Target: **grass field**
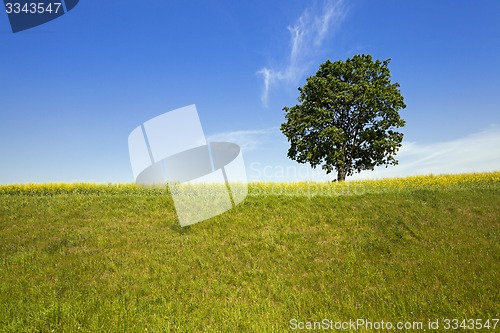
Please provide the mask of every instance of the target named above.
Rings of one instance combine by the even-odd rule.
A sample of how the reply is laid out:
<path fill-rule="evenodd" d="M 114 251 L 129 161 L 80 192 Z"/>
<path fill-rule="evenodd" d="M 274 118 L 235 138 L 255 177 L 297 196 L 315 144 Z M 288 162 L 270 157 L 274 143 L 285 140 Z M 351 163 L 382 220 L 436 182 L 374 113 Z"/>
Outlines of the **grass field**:
<path fill-rule="evenodd" d="M 131 185 L 55 184 L 0 186 L 0 332 L 294 332 L 292 323 L 323 320 L 345 321 L 365 318 L 373 322 L 422 321 L 452 319 L 490 319 L 490 323 L 500 315 L 500 172 L 480 174 L 418 177 L 377 181 L 347 182 L 343 184 L 251 184 L 247 199 L 230 212 L 186 228 L 179 227 L 171 197 L 167 190 L 142 189 Z"/>

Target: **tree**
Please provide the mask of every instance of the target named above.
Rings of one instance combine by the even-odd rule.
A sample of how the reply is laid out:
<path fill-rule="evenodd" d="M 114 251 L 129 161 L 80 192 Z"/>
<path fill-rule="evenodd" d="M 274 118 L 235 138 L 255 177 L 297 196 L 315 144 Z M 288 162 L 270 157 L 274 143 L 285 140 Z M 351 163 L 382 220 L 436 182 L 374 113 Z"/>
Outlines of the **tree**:
<path fill-rule="evenodd" d="M 332 62 L 328 60 L 321 65 L 316 75 L 309 77 L 306 84 L 298 89 L 301 94 L 298 98 L 299 104 L 289 108 L 284 106 L 286 122 L 281 125 L 281 130 L 290 143 L 288 157 L 300 163 L 309 163 L 312 167 L 321 166 L 328 174 L 336 169 L 338 181 L 344 181 L 345 177 L 364 170 L 372 170 L 379 165 L 396 165 L 397 161 L 394 157 L 401 145 L 403 135 L 394 129 L 405 126 L 405 121 L 399 116 L 399 110 L 405 108 L 404 100 L 399 90 L 399 84 L 390 82 L 391 75 L 388 66 L 390 59 L 383 61 L 373 61 L 371 55 L 356 55 L 351 59 Z"/>

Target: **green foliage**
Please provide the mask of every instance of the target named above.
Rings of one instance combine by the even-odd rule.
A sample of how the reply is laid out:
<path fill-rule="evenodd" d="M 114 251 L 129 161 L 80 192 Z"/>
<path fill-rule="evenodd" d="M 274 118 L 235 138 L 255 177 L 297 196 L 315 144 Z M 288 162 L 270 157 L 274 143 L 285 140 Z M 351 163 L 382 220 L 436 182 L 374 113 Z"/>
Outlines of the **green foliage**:
<path fill-rule="evenodd" d="M 292 107 L 284 107 L 286 122 L 282 124 L 281 130 L 291 144 L 287 155 L 300 163 L 308 163 L 313 167 L 320 166 L 329 173 L 336 169 L 338 180 L 344 180 L 346 176 L 365 170 L 373 170 L 374 166 L 398 164 L 394 156 L 401 145 L 403 134 L 394 129 L 405 126 L 405 121 L 399 116 L 399 110 L 406 107 L 397 83 L 391 83 L 391 76 L 388 66 L 390 59 L 383 61 L 373 61 L 371 55 L 356 55 L 350 60 L 333 62 L 329 60 L 322 64 L 315 76 L 309 77 L 305 86 L 300 88 L 299 104 Z"/>

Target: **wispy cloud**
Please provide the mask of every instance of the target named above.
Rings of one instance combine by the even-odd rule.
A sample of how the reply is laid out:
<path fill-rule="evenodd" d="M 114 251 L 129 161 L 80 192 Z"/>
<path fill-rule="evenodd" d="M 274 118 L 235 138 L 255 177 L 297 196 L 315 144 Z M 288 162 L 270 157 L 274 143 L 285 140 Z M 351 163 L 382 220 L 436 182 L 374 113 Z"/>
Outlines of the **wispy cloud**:
<path fill-rule="evenodd" d="M 271 128 L 252 130 L 245 130 L 225 132 L 212 134 L 207 137 L 207 141 L 212 142 L 222 141 L 223 142 L 231 142 L 235 143 L 239 145 L 243 151 L 249 151 L 257 149 L 267 142 L 272 140 L 272 136 L 275 136 L 280 133 L 278 127 L 271 127 Z"/>
<path fill-rule="evenodd" d="M 290 51 L 284 67 L 280 68 L 273 68 L 265 67 L 256 72 L 263 77 L 263 89 L 261 97 L 262 103 L 267 106 L 271 88 L 281 82 L 294 84 L 298 82 L 313 62 L 318 50 L 322 45 L 325 39 L 332 31 L 336 29 L 343 19 L 345 15 L 345 8 L 343 4 L 343 0 L 326 0 L 319 5 L 317 1 L 313 6 L 306 9 L 297 20 L 294 25 L 288 27 L 290 34 Z"/>
<path fill-rule="evenodd" d="M 354 178 L 373 178 L 434 174 L 480 172 L 500 170 L 500 127 L 493 125 L 491 127 L 480 132 L 471 134 L 462 138 L 441 142 L 423 144 L 415 142 L 404 142 L 397 157 L 400 163 L 396 166 L 387 168 L 379 168 L 372 172 L 363 173 Z"/>

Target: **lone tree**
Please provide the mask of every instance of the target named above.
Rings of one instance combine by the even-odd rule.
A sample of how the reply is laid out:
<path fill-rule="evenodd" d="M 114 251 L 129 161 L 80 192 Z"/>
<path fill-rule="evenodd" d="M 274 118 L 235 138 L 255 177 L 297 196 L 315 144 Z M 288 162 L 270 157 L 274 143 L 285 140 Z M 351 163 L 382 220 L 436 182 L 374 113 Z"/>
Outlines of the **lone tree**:
<path fill-rule="evenodd" d="M 308 163 L 313 167 L 321 165 L 327 174 L 336 169 L 338 181 L 344 181 L 345 177 L 364 170 L 372 170 L 379 165 L 396 165 L 397 161 L 394 157 L 401 145 L 403 135 L 394 129 L 405 126 L 405 121 L 399 116 L 399 110 L 407 107 L 399 90 L 399 84 L 390 82 L 389 59 L 382 61 L 373 61 L 371 55 L 355 55 L 351 60 L 332 62 L 328 60 L 322 64 L 315 76 L 309 77 L 304 87 L 299 88 L 299 104 L 292 107 L 284 107 L 286 122 L 281 125 L 281 130 L 288 139 L 291 145 L 288 151 L 288 157 L 300 163 Z"/>

